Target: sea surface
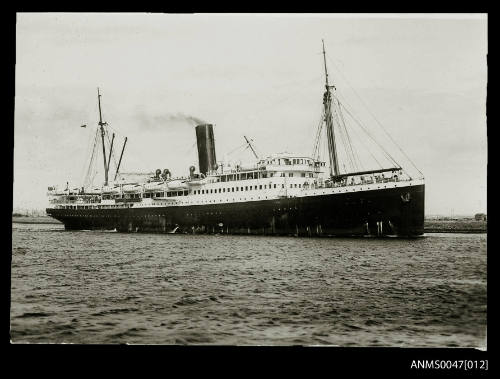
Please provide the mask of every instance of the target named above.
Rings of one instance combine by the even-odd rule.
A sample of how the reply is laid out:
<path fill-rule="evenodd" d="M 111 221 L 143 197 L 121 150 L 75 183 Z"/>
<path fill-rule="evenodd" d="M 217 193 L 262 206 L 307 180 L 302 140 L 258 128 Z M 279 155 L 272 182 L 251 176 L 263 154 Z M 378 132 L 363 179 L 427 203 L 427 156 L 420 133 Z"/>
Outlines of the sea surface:
<path fill-rule="evenodd" d="M 133 234 L 91 231 L 65 231 L 62 225 L 14 223 L 12 237 L 11 305 L 11 339 L 13 343 L 156 344 L 393 346 L 410 347 L 486 347 L 487 277 L 486 234 L 432 234 L 416 239 L 332 238 L 311 238 L 213 235 Z"/>

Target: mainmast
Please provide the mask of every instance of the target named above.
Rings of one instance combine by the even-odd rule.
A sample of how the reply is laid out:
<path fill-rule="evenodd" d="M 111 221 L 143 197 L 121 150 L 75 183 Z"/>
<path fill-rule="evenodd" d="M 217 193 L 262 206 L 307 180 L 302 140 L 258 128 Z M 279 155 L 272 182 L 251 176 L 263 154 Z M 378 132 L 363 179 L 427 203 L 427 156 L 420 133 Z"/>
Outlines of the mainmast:
<path fill-rule="evenodd" d="M 333 126 L 333 121 L 331 108 L 332 102 L 332 98 L 331 87 L 335 91 L 335 86 L 329 86 L 327 67 L 326 62 L 326 55 L 324 45 L 324 41 L 322 40 L 323 47 L 323 51 L 325 74 L 325 92 L 323 98 L 324 111 L 328 143 L 329 150 L 330 170 L 330 176 L 334 177 L 339 175 L 338 161 L 336 148 L 335 141 L 335 136 Z"/>
<path fill-rule="evenodd" d="M 103 152 L 104 168 L 105 179 L 104 186 L 108 186 L 108 167 L 106 161 L 105 138 L 104 140 L 105 134 L 104 126 L 108 124 L 107 123 L 102 121 L 101 103 L 100 100 L 101 96 L 98 87 L 98 95 L 99 117 L 99 121 L 98 125 L 100 126 L 102 145 Z"/>

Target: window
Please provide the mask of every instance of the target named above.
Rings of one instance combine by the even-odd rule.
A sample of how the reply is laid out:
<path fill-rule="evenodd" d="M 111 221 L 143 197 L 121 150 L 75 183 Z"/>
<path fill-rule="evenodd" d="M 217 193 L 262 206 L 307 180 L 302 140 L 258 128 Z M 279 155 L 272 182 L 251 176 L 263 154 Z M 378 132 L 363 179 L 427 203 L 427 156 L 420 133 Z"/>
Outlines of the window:
<path fill-rule="evenodd" d="M 274 188 L 276 188 L 276 184 L 274 184 Z"/>
<path fill-rule="evenodd" d="M 262 189 L 262 185 L 259 185 L 259 189 Z"/>
<path fill-rule="evenodd" d="M 232 187 L 231 190 L 231 192 L 234 192 L 234 187 Z"/>
<path fill-rule="evenodd" d="M 221 193 L 221 188 L 219 188 L 218 192 Z"/>
<path fill-rule="evenodd" d="M 264 185 L 264 189 L 267 189 L 267 185 Z"/>
<path fill-rule="evenodd" d="M 293 173 L 289 173 L 288 175 L 289 177 L 293 177 Z"/>
<path fill-rule="evenodd" d="M 294 187 L 297 188 L 297 184 L 294 184 Z"/>
<path fill-rule="evenodd" d="M 249 190 L 248 189 L 248 186 L 245 186 L 245 191 Z"/>
<path fill-rule="evenodd" d="M 305 177 L 306 175 L 306 173 L 301 173 L 301 177 Z"/>
<path fill-rule="evenodd" d="M 293 184 L 290 184 L 290 188 L 293 188 Z"/>

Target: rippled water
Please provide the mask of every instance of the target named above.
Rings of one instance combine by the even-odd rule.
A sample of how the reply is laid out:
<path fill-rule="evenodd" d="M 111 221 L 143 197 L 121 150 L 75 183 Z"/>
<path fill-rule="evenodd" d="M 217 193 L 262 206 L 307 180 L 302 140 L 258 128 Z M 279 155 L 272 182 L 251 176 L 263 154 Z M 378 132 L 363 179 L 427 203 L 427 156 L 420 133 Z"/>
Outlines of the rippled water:
<path fill-rule="evenodd" d="M 156 344 L 321 345 L 357 346 L 439 346 L 484 347 L 486 342 L 486 234 L 433 234 L 413 240 L 360 238 L 354 239 L 300 238 L 286 237 L 125 234 L 106 232 L 65 231 L 58 225 L 13 224 L 11 304 L 11 338 L 13 342 L 124 343 Z"/>

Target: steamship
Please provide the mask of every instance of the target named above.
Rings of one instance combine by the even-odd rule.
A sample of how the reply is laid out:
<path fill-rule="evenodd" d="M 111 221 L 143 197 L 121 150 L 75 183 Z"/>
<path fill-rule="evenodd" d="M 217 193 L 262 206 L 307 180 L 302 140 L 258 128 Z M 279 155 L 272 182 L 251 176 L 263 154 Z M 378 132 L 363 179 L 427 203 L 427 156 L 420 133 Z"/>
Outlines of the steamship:
<path fill-rule="evenodd" d="M 325 90 L 323 97 L 322 121 L 318 127 L 317 139 L 324 131 L 328 147 L 328 166 L 317 154 L 318 141 L 313 156 L 279 153 L 262 158 L 257 155 L 250 141 L 244 137 L 255 157 L 255 164 L 248 166 L 218 164 L 216 158 L 214 128 L 212 124 L 200 124 L 195 127 L 198 156 L 198 170 L 192 165 L 186 177 L 174 177 L 168 169 L 160 170 L 140 178 L 126 178 L 119 171 L 127 140 L 125 138 L 114 177 L 110 179 L 110 161 L 113 156 L 114 132 L 110 141 L 108 124 L 102 120 L 101 95 L 98 88 L 99 121 L 95 136 L 91 163 L 102 147 L 102 158 L 104 165 L 104 184 L 99 186 L 88 185 L 76 188 L 52 186 L 48 188 L 50 206 L 46 210 L 48 215 L 62 222 L 67 230 L 115 230 L 119 232 L 196 233 L 316 236 L 392 236 L 409 237 L 423 235 L 425 186 L 423 176 L 413 177 L 395 161 L 391 166 L 368 170 L 340 170 L 337 140 L 350 141 L 346 133 L 344 111 L 335 87 L 329 83 L 324 44 L 323 55 L 325 75 Z M 345 150 L 352 155 L 352 145 Z"/>

